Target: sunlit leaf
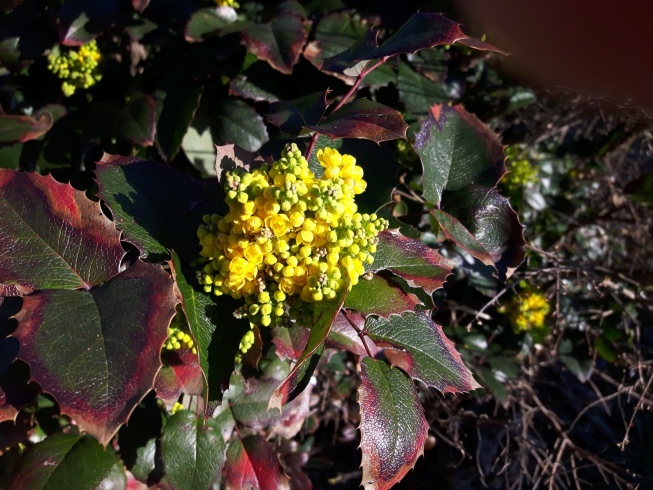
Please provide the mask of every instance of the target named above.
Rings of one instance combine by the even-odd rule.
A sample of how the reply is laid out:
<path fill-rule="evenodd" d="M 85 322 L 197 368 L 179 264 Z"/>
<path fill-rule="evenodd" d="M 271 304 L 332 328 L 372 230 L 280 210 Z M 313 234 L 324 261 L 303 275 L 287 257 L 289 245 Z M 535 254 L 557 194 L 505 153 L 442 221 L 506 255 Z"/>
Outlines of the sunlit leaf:
<path fill-rule="evenodd" d="M 161 448 L 166 480 L 174 490 L 190 490 L 210 488 L 219 480 L 225 460 L 226 443 L 223 437 L 223 430 L 231 430 L 232 425 L 225 419 L 206 418 L 202 415 L 198 416 L 187 410 L 181 410 L 173 415 L 166 423 L 161 439 Z M 224 427 L 225 422 L 230 427 Z"/>
<path fill-rule="evenodd" d="M 396 283 L 388 279 L 375 275 L 370 280 L 361 279 L 352 289 L 348 294 L 344 306 L 356 310 L 366 316 L 372 314 L 378 315 L 387 318 L 393 314 L 401 314 L 407 311 L 414 311 L 415 307 L 421 303 L 415 295 L 409 293 L 405 293 Z"/>
<path fill-rule="evenodd" d="M 155 376 L 161 365 L 160 351 L 177 303 L 173 290 L 173 278 L 158 265 L 137 262 L 129 268 L 109 281 L 88 291 L 52 290 L 42 291 L 25 297 L 22 310 L 17 314 L 18 328 L 12 335 L 20 341 L 19 358 L 30 366 L 31 377 L 56 398 L 63 413 L 70 415 L 80 428 L 94 435 L 105 446 L 137 404 L 153 386 Z"/>
<path fill-rule="evenodd" d="M 410 286 L 424 288 L 429 294 L 442 286 L 453 269 L 454 263 L 441 255 L 438 251 L 425 245 L 418 240 L 407 238 L 395 230 L 387 230 L 379 233 L 379 241 L 373 264 L 367 266 L 368 271 L 376 271 L 386 269 L 404 278 Z"/>
<path fill-rule="evenodd" d="M 365 317 L 357 312 L 349 311 L 346 317 L 342 310 L 336 317 L 333 323 L 326 342 L 326 347 L 338 350 L 351 352 L 362 357 L 370 356 L 375 356 L 379 350 L 375 343 L 366 335 L 364 344 L 358 332 L 364 330 L 365 324 Z"/>
<path fill-rule="evenodd" d="M 391 108 L 367 99 L 355 99 L 329 115 L 320 124 L 306 127 L 333 139 L 340 138 L 360 138 L 369 139 L 378 143 L 382 141 L 405 138 L 408 127 L 399 112 Z"/>
<path fill-rule="evenodd" d="M 124 488 L 126 484 L 126 476 L 115 455 L 104 449 L 92 437 L 76 435 L 71 433 L 56 433 L 37 444 L 27 452 L 16 470 L 11 487 L 13 489 L 28 490 L 76 488 Z M 118 465 L 119 472 L 114 468 Z"/>
<path fill-rule="evenodd" d="M 0 106 L 0 143 L 23 142 L 36 139 L 50 130 L 54 122 L 53 114 L 46 110 L 35 116 L 17 115 L 6 115 Z"/>
<path fill-rule="evenodd" d="M 414 466 L 417 459 L 423 454 L 424 444 L 428 430 L 428 424 L 424 416 L 424 412 L 412 382 L 400 369 L 390 367 L 387 363 L 367 357 L 360 363 L 361 384 L 358 390 L 361 419 L 360 423 L 363 479 L 362 484 L 366 490 L 383 490 L 389 488 L 402 479 L 405 474 Z"/>
<path fill-rule="evenodd" d="M 164 364 L 157 374 L 154 387 L 158 398 L 159 398 L 169 405 L 174 404 L 182 393 L 192 395 L 202 395 L 204 382 L 203 373 L 199 363 L 198 356 L 188 349 L 176 351 L 166 351 L 162 353 Z"/>
<path fill-rule="evenodd" d="M 426 312 L 413 313 L 409 312 L 399 316 L 393 315 L 388 319 L 369 317 L 366 323 L 366 332 L 374 341 L 378 347 L 384 350 L 384 354 L 391 364 L 402 369 L 412 377 L 444 393 L 466 392 L 479 386 L 457 352 L 454 345 L 444 334 L 441 327 L 434 322 Z"/>
<path fill-rule="evenodd" d="M 280 464 L 279 457 L 274 448 L 265 438 L 258 434 L 246 436 L 242 439 L 234 438 L 230 441 L 227 451 L 227 459 L 223 473 L 224 477 L 224 489 L 231 490 L 252 489 L 256 490 L 279 489 L 277 490 L 289 489 L 289 481 Z"/>
<path fill-rule="evenodd" d="M 234 143 L 249 151 L 257 151 L 269 138 L 266 127 L 261 116 L 255 110 L 242 100 L 228 98 L 220 102 L 215 112 L 212 115 L 211 123 L 212 133 L 217 144 L 225 144 Z"/>
<path fill-rule="evenodd" d="M 81 192 L 68 185 L 57 182 L 50 176 L 0 169 L 0 283 L 0 295 L 13 295 L 27 293 L 34 289 L 59 289 L 90 288 L 109 279 L 118 273 L 124 251 L 120 244 L 120 235 L 111 221 L 104 216 L 98 203 L 90 200 Z"/>
<path fill-rule="evenodd" d="M 272 330 L 273 342 L 276 354 L 282 358 L 287 359 L 295 360 L 299 359 L 307 344 L 310 332 L 307 328 L 300 325 L 296 325 L 286 328 L 276 328 Z"/>

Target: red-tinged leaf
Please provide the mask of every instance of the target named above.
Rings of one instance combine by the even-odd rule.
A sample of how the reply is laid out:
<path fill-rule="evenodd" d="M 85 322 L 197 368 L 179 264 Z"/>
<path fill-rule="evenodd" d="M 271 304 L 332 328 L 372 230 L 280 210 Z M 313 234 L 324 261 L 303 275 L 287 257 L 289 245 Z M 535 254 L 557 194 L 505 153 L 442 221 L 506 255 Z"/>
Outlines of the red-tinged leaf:
<path fill-rule="evenodd" d="M 152 96 L 142 94 L 138 94 L 133 96 L 125 108 L 121 111 L 116 120 L 116 135 L 140 146 L 151 146 L 154 144 L 156 132 L 156 104 Z"/>
<path fill-rule="evenodd" d="M 198 256 L 199 246 L 193 238 L 204 215 L 216 212 L 219 190 L 215 180 L 199 181 L 168 166 L 153 161 L 105 154 L 97 165 L 96 171 L 99 188 L 98 196 L 105 201 L 113 213 L 115 225 L 123 231 L 123 238 L 137 246 L 144 256 L 152 255 L 169 256 L 169 249 L 173 249 L 186 261 L 190 262 Z"/>
<path fill-rule="evenodd" d="M 435 217 L 446 236 L 463 249 L 486 264 L 494 266 L 503 280 L 510 276 L 525 258 L 524 247 L 523 227 L 507 199 L 500 195 L 496 189 L 471 185 L 464 190 L 453 192 L 446 192 L 442 201 L 442 210 L 431 210 L 431 214 Z"/>
<path fill-rule="evenodd" d="M 210 410 L 209 403 L 219 401 L 222 396 L 222 384 L 228 382 L 234 367 L 234 359 L 239 350 L 240 341 L 249 329 L 249 322 L 245 319 L 235 319 L 233 313 L 240 304 L 231 298 L 223 296 L 216 303 L 209 294 L 204 293 L 196 278 L 194 271 L 182 268 L 179 257 L 173 253 L 173 260 L 169 264 L 176 284 L 177 294 L 180 299 L 189 324 L 191 333 L 194 340 L 205 381 L 204 394 L 207 410 Z"/>
<path fill-rule="evenodd" d="M 369 272 L 387 269 L 403 278 L 411 287 L 421 287 L 429 294 L 442 286 L 453 269 L 454 263 L 441 255 L 438 251 L 427 246 L 418 240 L 405 237 L 396 230 L 385 230 L 378 235 L 379 241 L 377 251 L 374 255 L 374 263 L 368 267 Z"/>
<path fill-rule="evenodd" d="M 421 303 L 417 297 L 411 293 L 405 293 L 396 283 L 391 280 L 375 275 L 370 280 L 361 279 L 352 289 L 347 296 L 344 306 L 358 311 L 366 316 L 373 314 L 387 318 L 391 315 L 401 314 L 408 311 L 414 311 L 415 307 Z"/>
<path fill-rule="evenodd" d="M 243 489 L 264 490 L 273 489 L 277 490 L 289 489 L 289 480 L 280 464 L 279 457 L 274 448 L 265 438 L 257 434 L 247 436 L 242 439 L 234 438 L 230 441 L 227 451 L 227 457 L 223 472 L 223 482 L 226 490 L 239 490 Z"/>
<path fill-rule="evenodd" d="M 357 331 L 363 331 L 365 326 L 365 317 L 356 312 L 349 311 L 346 318 L 342 311 L 338 313 L 329 333 L 326 343 L 326 347 L 338 350 L 345 350 L 353 353 L 361 357 L 367 357 L 368 353 L 365 346 L 369 349 L 371 355 L 375 356 L 379 350 L 375 343 L 367 336 L 364 345 Z M 352 326 L 351 321 L 356 327 Z"/>
<path fill-rule="evenodd" d="M 118 273 L 124 251 L 120 244 L 120 234 L 109 219 L 102 214 L 99 203 L 91 201 L 84 194 L 68 185 L 57 182 L 50 176 L 0 169 L 0 273 L 0 295 L 9 295 L 28 292 L 35 289 L 60 289 L 89 288 L 106 281 Z"/>
<path fill-rule="evenodd" d="M 170 405 L 174 404 L 182 393 L 192 395 L 202 395 L 203 391 L 203 375 L 197 355 L 192 353 L 190 349 L 185 349 L 177 351 L 165 351 L 162 356 L 164 364 L 156 376 L 154 388 L 158 398 L 162 399 L 166 404 Z"/>
<path fill-rule="evenodd" d="M 384 352 L 385 356 L 393 366 L 399 367 L 412 377 L 444 393 L 464 392 L 478 388 L 479 386 L 457 352 L 454 345 L 444 334 L 441 327 L 434 322 L 426 312 L 406 313 L 400 316 L 393 316 L 388 319 L 369 317 L 366 323 L 366 333 Z"/>
<path fill-rule="evenodd" d="M 414 147 L 422 162 L 424 170 L 423 179 L 423 196 L 434 205 L 440 206 L 444 190 L 451 191 L 464 189 L 472 183 L 481 186 L 494 187 L 506 172 L 504 151 L 497 135 L 487 126 L 460 106 L 433 105 L 430 110 L 429 116 L 423 123 L 420 130 L 416 135 Z"/>
<path fill-rule="evenodd" d="M 46 110 L 36 116 L 16 115 L 6 115 L 0 105 L 0 143 L 22 142 L 37 139 L 50 130 L 54 122 L 54 118 L 51 112 Z"/>
<path fill-rule="evenodd" d="M 310 333 L 307 344 L 301 356 L 286 379 L 279 385 L 270 399 L 268 407 L 281 409 L 283 405 L 295 398 L 307 385 L 324 349 L 324 345 L 332 324 L 344 301 L 346 295 L 347 285 L 343 285 L 343 289 L 334 300 L 315 303 L 312 325 L 308 326 Z"/>
<path fill-rule="evenodd" d="M 126 484 L 126 474 L 113 453 L 103 449 L 99 443 L 88 436 L 82 436 L 69 433 L 57 433 L 49 437 L 32 447 L 21 460 L 14 474 L 11 489 L 22 490 L 80 488 L 124 488 Z"/>
<path fill-rule="evenodd" d="M 303 19 L 299 16 L 292 13 L 284 13 L 270 22 L 251 26 L 244 31 L 242 37 L 243 43 L 249 52 L 255 55 L 258 59 L 266 61 L 275 69 L 285 74 L 291 74 L 293 67 L 298 61 L 307 37 L 306 27 Z"/>
<path fill-rule="evenodd" d="M 239 168 L 247 172 L 250 172 L 258 168 L 266 162 L 262 157 L 257 154 L 248 151 L 235 144 L 229 144 L 225 145 L 216 145 L 216 156 L 215 167 L 218 178 L 218 182 L 223 186 L 225 182 L 225 173 Z"/>
<path fill-rule="evenodd" d="M 60 405 L 61 412 L 70 415 L 80 428 L 95 436 L 103 445 L 107 444 L 141 399 L 152 389 L 155 377 L 161 365 L 160 353 L 177 301 L 173 289 L 173 279 L 159 265 L 136 262 L 133 266 L 109 281 L 89 291 L 50 290 L 36 293 L 24 298 L 23 309 L 15 316 L 19 326 L 13 334 L 21 343 L 19 358 L 30 366 L 31 378 L 53 395 Z"/>
<path fill-rule="evenodd" d="M 412 381 L 400 370 L 389 366 L 385 362 L 366 357 L 360 363 L 361 384 L 358 390 L 361 419 L 360 423 L 363 479 L 362 484 L 366 490 L 383 490 L 388 489 L 401 480 L 406 473 L 414 466 L 416 461 L 423 453 L 428 427 L 423 410 Z"/>
<path fill-rule="evenodd" d="M 278 127 L 284 132 L 289 134 L 298 135 L 302 130 L 304 126 L 309 126 L 318 124 L 326 109 L 327 105 L 326 97 L 327 91 L 316 93 L 293 100 L 282 100 L 270 103 L 266 119 L 271 123 Z"/>
<path fill-rule="evenodd" d="M 399 112 L 389 107 L 367 99 L 356 99 L 331 114 L 316 126 L 305 126 L 310 129 L 334 139 L 339 138 L 356 138 L 369 139 L 377 143 L 388 140 L 405 138 L 408 127 Z"/>
<path fill-rule="evenodd" d="M 187 410 L 181 410 L 173 415 L 167 422 L 163 430 L 161 441 L 161 448 L 166 480 L 174 490 L 190 490 L 212 488 L 219 480 L 225 460 L 226 443 L 222 432 L 231 432 L 233 425 L 233 419 L 227 418 L 206 418 L 202 415 L 198 416 Z"/>
<path fill-rule="evenodd" d="M 309 412 L 310 389 L 306 389 L 296 398 L 282 407 L 281 411 L 274 409 L 268 409 L 268 403 L 274 391 L 281 381 L 285 379 L 290 370 L 288 362 L 277 359 L 269 364 L 260 378 L 254 378 L 244 379 L 240 373 L 235 373 L 231 376 L 229 391 L 225 392 L 224 400 L 228 401 L 233 417 L 240 425 L 255 430 L 264 430 L 271 427 L 273 433 L 289 439 L 296 435 Z"/>
<path fill-rule="evenodd" d="M 149 4 L 151 0 L 132 0 L 132 5 L 134 9 L 135 10 L 139 13 L 142 13 Z"/>
<path fill-rule="evenodd" d="M 289 359 L 295 361 L 300 358 L 308 342 L 310 330 L 300 325 L 295 325 L 288 328 L 276 328 L 272 330 L 273 343 L 275 347 L 276 354 L 283 359 Z"/>

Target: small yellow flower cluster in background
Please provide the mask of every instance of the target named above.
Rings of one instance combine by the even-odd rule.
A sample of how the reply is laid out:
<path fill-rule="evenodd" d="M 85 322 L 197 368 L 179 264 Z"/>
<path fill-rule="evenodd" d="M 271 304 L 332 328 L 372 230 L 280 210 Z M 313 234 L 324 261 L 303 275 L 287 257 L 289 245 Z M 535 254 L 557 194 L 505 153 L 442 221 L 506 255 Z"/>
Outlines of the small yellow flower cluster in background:
<path fill-rule="evenodd" d="M 225 188 L 229 210 L 227 216 L 207 215 L 198 230 L 202 255 L 209 261 L 198 276 L 206 292 L 246 299 L 246 303 L 233 314 L 237 317 L 248 317 L 254 325 L 284 325 L 301 318 L 306 322 L 311 303 L 332 299 L 347 284 L 353 287 L 364 272 L 364 264 L 372 264 L 379 232 L 387 228 L 388 223 L 374 214 L 359 214 L 353 197 L 366 189 L 362 170 L 352 155 L 341 155 L 336 149 L 326 148 L 318 151 L 317 156 L 325 174 L 317 179 L 296 144 L 286 146 L 281 158 L 270 166 L 266 164 L 251 173 L 238 169 L 227 173 Z"/>
<path fill-rule="evenodd" d="M 87 89 L 101 80 L 102 76 L 99 70 L 99 64 L 102 58 L 95 40 L 94 40 L 74 50 L 69 50 L 64 56 L 55 51 L 48 56 L 48 69 L 60 78 L 64 80 L 62 84 L 62 90 L 65 96 L 72 96 L 77 89 Z"/>
<path fill-rule="evenodd" d="M 227 6 L 236 9 L 240 7 L 239 3 L 235 0 L 214 0 L 217 6 L 219 7 L 223 7 Z"/>
<path fill-rule="evenodd" d="M 187 349 L 191 350 L 193 354 L 197 354 L 197 350 L 195 345 L 193 339 L 187 331 L 187 327 L 181 319 L 180 315 L 176 315 L 168 329 L 168 336 L 163 347 L 164 350 L 178 350 Z"/>
<path fill-rule="evenodd" d="M 509 172 L 503 177 L 502 182 L 511 192 L 522 188 L 530 184 L 534 184 L 538 182 L 539 178 L 538 168 L 529 160 L 525 158 L 519 158 L 520 147 L 512 146 L 506 150 L 508 157 L 508 168 Z"/>
<path fill-rule="evenodd" d="M 540 329 L 544 327 L 546 318 L 550 311 L 550 306 L 545 296 L 541 293 L 533 290 L 529 290 L 513 300 L 512 304 L 505 310 L 508 314 L 509 319 L 515 331 L 518 332 L 530 331 L 532 329 Z"/>

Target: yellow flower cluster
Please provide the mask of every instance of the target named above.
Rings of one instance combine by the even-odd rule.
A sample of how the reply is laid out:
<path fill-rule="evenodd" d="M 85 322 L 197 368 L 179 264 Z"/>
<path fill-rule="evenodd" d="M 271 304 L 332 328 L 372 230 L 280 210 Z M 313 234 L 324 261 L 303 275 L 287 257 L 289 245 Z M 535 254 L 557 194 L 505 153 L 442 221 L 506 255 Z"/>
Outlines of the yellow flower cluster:
<path fill-rule="evenodd" d="M 77 51 L 73 50 L 68 51 L 65 55 L 61 55 L 57 49 L 48 55 L 48 69 L 60 78 L 64 80 L 62 84 L 62 90 L 65 96 L 72 96 L 77 89 L 87 89 L 101 80 L 102 76 L 99 70 L 99 64 L 101 60 L 101 56 L 95 40 L 94 40 L 80 47 Z"/>
<path fill-rule="evenodd" d="M 531 291 L 524 294 L 508 308 L 509 318 L 513 327 L 516 332 L 527 331 L 544 327 L 546 318 L 550 311 L 550 306 L 544 295 L 535 291 Z"/>
<path fill-rule="evenodd" d="M 343 287 L 356 285 L 366 263 L 372 264 L 379 232 L 387 227 L 387 221 L 376 216 L 359 213 L 353 197 L 366 189 L 362 170 L 352 155 L 342 155 L 335 149 L 327 148 L 318 151 L 317 158 L 324 170 L 323 177 L 316 177 L 295 144 L 286 146 L 281 158 L 270 166 L 266 164 L 250 173 L 239 169 L 227 173 L 225 188 L 229 210 L 226 216 L 207 215 L 198 230 L 202 256 L 209 260 L 199 275 L 206 292 L 246 299 L 246 304 L 234 313 L 239 317 L 247 316 L 252 323 L 265 326 L 287 324 L 292 320 L 305 317 L 307 304 L 335 298 Z"/>
<path fill-rule="evenodd" d="M 226 6 L 231 7 L 235 9 L 240 7 L 239 3 L 235 0 L 214 0 L 217 6 L 220 7 L 224 7 Z"/>
<path fill-rule="evenodd" d="M 255 335 L 253 330 L 249 330 L 243 337 L 240 342 L 239 349 L 239 353 L 236 354 L 235 361 L 236 363 L 240 363 L 242 360 L 242 354 L 246 354 L 251 348 L 255 342 Z"/>
<path fill-rule="evenodd" d="M 176 315 L 168 329 L 168 336 L 163 347 L 164 350 L 178 350 L 187 349 L 191 350 L 193 354 L 197 354 L 197 350 L 195 345 L 193 339 L 187 331 L 185 323 L 180 320 L 180 316 Z"/>

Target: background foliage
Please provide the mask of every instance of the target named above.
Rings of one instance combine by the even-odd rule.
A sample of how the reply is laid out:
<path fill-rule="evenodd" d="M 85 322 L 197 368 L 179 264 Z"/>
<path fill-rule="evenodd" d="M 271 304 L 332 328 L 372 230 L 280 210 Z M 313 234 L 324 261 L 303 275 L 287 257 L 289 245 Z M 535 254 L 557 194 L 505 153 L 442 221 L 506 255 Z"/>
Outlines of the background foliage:
<path fill-rule="evenodd" d="M 0 486 L 35 488 L 69 486 L 71 474 L 84 486 L 142 484 L 186 488 L 204 488 L 223 475 L 225 487 L 355 488 L 372 470 L 392 484 L 396 472 L 369 461 L 389 438 L 372 432 L 358 436 L 355 429 L 368 418 L 393 419 L 373 402 L 385 379 L 395 379 L 384 399 L 396 400 L 418 437 L 393 444 L 406 471 L 424 450 L 424 456 L 396 488 L 480 488 L 621 486 L 651 483 L 651 392 L 652 235 L 650 118 L 644 112 L 576 94 L 521 87 L 503 73 L 496 56 L 458 31 L 436 48 L 400 33 L 413 12 L 409 6 L 320 2 L 242 3 L 237 9 L 208 2 L 14 1 L 0 20 L 0 168 L 37 173 L 1 173 L 3 238 L 17 234 L 9 210 L 30 201 L 19 214 L 55 246 L 4 244 L 0 268 L 0 434 Z M 285 142 L 317 130 L 316 148 L 332 145 L 357 156 L 369 182 L 362 206 L 372 211 L 392 200 L 383 212 L 404 235 L 387 235 L 373 266 L 377 275 L 347 296 L 345 306 L 361 313 L 348 319 L 366 327 L 368 338 L 411 377 L 369 357 L 361 361 L 359 381 L 355 360 L 367 354 L 343 314 L 336 316 L 324 355 L 308 390 L 280 410 L 267 411 L 269 398 L 284 401 L 277 388 L 294 371 L 289 360 L 301 358 L 307 334 L 298 330 L 264 331 L 238 374 L 220 352 L 236 352 L 246 327 L 197 290 L 191 263 L 199 254 L 195 232 L 203 214 L 219 211 L 214 145 L 234 144 L 276 159 Z M 93 80 L 66 97 L 60 76 L 49 68 L 48 54 L 69 53 L 94 39 L 101 55 Z M 149 326 L 167 323 L 182 309 L 193 325 L 199 357 L 168 356 L 155 382 L 157 401 L 150 383 L 166 333 Z M 475 382 L 465 375 L 453 389 L 436 373 L 419 371 L 449 354 L 485 388 L 454 397 L 436 393 L 471 389 Z M 395 336 L 397 321 L 444 347 L 409 362 L 399 354 L 410 342 Z M 80 363 L 114 396 L 94 393 L 92 412 L 76 397 Z M 203 389 L 208 403 L 223 398 L 212 419 L 194 416 Z M 506 197 L 525 225 L 526 261 L 521 267 L 520 228 Z M 106 407 L 143 398 L 135 409 L 116 414 Z M 146 337 L 129 336 L 135 316 L 145 327 Z M 355 100 L 334 111 L 333 106 L 354 87 Z M 187 409 L 170 416 L 168 409 L 181 395 Z M 500 144 L 509 145 L 506 177 Z M 367 33 L 376 25 L 381 46 Z M 65 240 L 78 240 L 80 249 L 69 249 Z M 487 158 L 468 163 L 481 149 Z M 463 355 L 457 359 L 445 335 Z M 409 247 L 404 237 L 422 238 Z M 363 126 L 370 113 L 376 123 Z"/>

